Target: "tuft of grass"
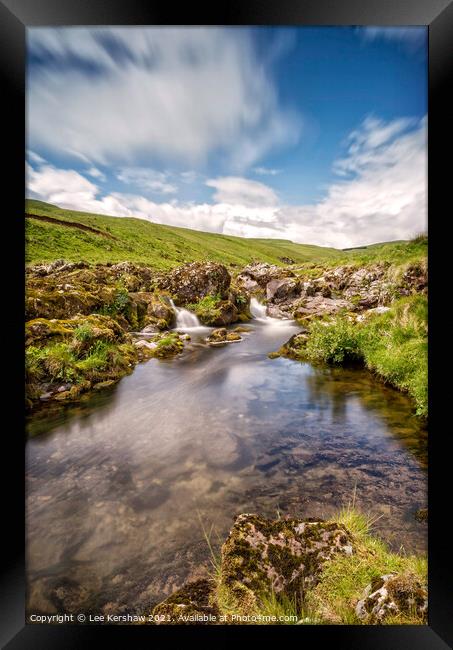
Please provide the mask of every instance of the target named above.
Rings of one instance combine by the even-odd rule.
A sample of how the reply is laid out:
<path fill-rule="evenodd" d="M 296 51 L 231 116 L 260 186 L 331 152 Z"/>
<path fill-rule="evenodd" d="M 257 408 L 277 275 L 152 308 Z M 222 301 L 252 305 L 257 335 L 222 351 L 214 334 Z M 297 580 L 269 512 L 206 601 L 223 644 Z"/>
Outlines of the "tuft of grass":
<path fill-rule="evenodd" d="M 354 537 L 355 553 L 349 557 L 339 553 L 330 561 L 325 564 L 319 584 L 307 596 L 307 611 L 314 612 L 326 623 L 349 624 L 362 624 L 355 613 L 355 605 L 363 596 L 364 589 L 376 577 L 393 572 L 408 576 L 415 576 L 424 583 L 427 579 L 427 561 L 425 557 L 406 554 L 402 548 L 399 553 L 391 552 L 385 543 L 373 534 L 373 525 L 376 519 L 357 511 L 353 505 L 349 505 L 338 513 L 331 521 L 344 524 Z M 386 619 L 384 624 L 420 624 L 424 622 L 415 615 L 403 615 Z"/>
<path fill-rule="evenodd" d="M 373 315 L 361 323 L 354 323 L 349 320 L 347 315 L 340 315 L 329 321 L 317 321 L 309 326 L 309 336 L 304 347 L 297 351 L 298 358 L 305 358 L 314 362 L 325 362 L 331 364 L 343 364 L 353 361 L 361 361 L 365 366 L 387 382 L 410 395 L 415 403 L 417 415 L 426 417 L 428 413 L 427 302 L 427 296 L 415 294 L 395 301 L 388 312 Z"/>
<path fill-rule="evenodd" d="M 328 521 L 344 525 L 352 535 L 354 546 L 354 553 L 349 556 L 338 553 L 324 565 L 318 584 L 307 592 L 304 600 L 301 604 L 296 594 L 290 595 L 277 594 L 272 590 L 260 595 L 258 610 L 253 614 L 262 618 L 262 623 L 311 625 L 332 624 L 363 624 L 355 613 L 355 606 L 362 597 L 364 590 L 374 578 L 393 572 L 409 578 L 415 577 L 425 584 L 427 580 L 427 561 L 425 557 L 406 554 L 402 547 L 399 553 L 391 552 L 386 544 L 373 533 L 373 527 L 380 517 L 372 516 L 359 511 L 355 505 L 355 491 L 352 501 Z M 215 548 L 212 542 L 213 526 L 207 531 L 198 512 L 203 535 L 210 552 L 211 566 L 210 577 L 214 584 L 217 604 L 222 614 L 228 616 L 238 613 L 229 601 L 228 592 L 222 584 L 221 554 Z M 384 619 L 386 624 L 420 624 L 424 622 L 414 614 L 401 614 Z M 220 548 L 221 540 L 216 544 Z"/>

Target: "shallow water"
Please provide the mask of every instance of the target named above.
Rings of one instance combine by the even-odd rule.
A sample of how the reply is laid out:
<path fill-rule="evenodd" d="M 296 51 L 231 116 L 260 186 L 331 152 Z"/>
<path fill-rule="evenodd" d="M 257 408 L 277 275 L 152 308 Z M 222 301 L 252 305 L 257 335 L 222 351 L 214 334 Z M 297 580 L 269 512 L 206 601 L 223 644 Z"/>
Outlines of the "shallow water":
<path fill-rule="evenodd" d="M 426 550 L 426 526 L 415 521 L 414 510 L 426 506 L 426 432 L 420 428 L 407 397 L 381 384 L 365 371 L 318 368 L 281 358 L 270 360 L 267 356 L 298 330 L 292 323 L 257 321 L 241 343 L 212 348 L 202 344 L 207 329 L 192 330 L 192 345 L 181 357 L 171 361 L 152 360 L 139 366 L 111 390 L 95 396 L 81 404 L 35 417 L 30 423 L 27 450 L 27 490 L 28 612 L 145 612 L 188 579 L 204 575 L 209 566 L 209 550 L 202 531 L 212 528 L 211 541 L 216 547 L 226 536 L 236 513 L 257 512 L 270 517 L 281 515 L 328 517 L 356 494 L 356 506 L 379 517 L 374 529 L 396 549 L 421 552 Z"/>

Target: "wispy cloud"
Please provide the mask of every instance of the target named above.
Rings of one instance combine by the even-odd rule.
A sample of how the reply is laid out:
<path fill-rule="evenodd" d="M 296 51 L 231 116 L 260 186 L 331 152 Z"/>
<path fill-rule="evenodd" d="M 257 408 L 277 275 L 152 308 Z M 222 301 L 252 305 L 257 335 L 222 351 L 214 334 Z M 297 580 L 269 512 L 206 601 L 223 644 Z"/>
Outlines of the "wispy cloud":
<path fill-rule="evenodd" d="M 267 175 L 274 176 L 278 174 L 282 173 L 283 170 L 279 169 L 262 167 L 256 167 L 251 170 L 256 174 L 259 175 Z"/>
<path fill-rule="evenodd" d="M 210 179 L 205 182 L 207 186 L 215 188 L 214 199 L 220 203 L 224 203 L 232 205 L 242 205 L 248 207 L 255 207 L 257 208 L 278 205 L 278 198 L 274 190 L 262 183 L 244 178 L 236 177 L 221 177 L 214 179 Z"/>
<path fill-rule="evenodd" d="M 273 79 L 255 50 L 254 42 L 248 30 L 216 28 L 40 28 L 29 31 L 29 52 L 32 71 L 28 83 L 28 139 L 31 147 L 64 155 L 70 155 L 99 164 L 136 164 L 140 160 L 177 161 L 182 164 L 204 161 L 212 155 L 219 155 L 229 160 L 232 169 L 245 169 L 272 148 L 297 143 L 301 128 L 301 118 L 294 110 L 282 105 Z"/>
<path fill-rule="evenodd" d="M 397 42 L 402 44 L 411 51 L 417 50 L 425 47 L 427 42 L 427 27 L 423 26 L 414 26 L 400 27 L 392 26 L 388 27 L 374 26 L 368 27 L 358 27 L 357 30 L 361 37 L 366 41 L 384 40 Z"/>
<path fill-rule="evenodd" d="M 274 189 L 268 185 L 243 177 L 219 177 L 206 180 L 206 185 L 214 189 L 213 204 L 182 203 L 176 200 L 170 202 L 158 203 L 143 196 L 129 193 L 112 193 L 103 197 L 97 186 L 77 172 L 70 170 L 60 170 L 48 165 L 34 169 L 29 166 L 28 185 L 31 195 L 65 207 L 121 216 L 135 216 L 156 222 L 249 237 L 274 237 L 291 239 L 298 242 L 341 247 L 355 246 L 380 241 L 407 238 L 426 228 L 427 171 L 426 136 L 426 118 L 418 122 L 407 117 L 387 122 L 374 117 L 368 118 L 346 138 L 346 155 L 335 163 L 334 168 L 339 174 L 338 180 L 330 185 L 323 200 L 312 205 L 286 205 L 282 203 Z"/>
<path fill-rule="evenodd" d="M 101 181 L 105 181 L 106 180 L 106 176 L 105 175 L 102 171 L 95 167 L 90 167 L 90 168 L 86 170 L 86 173 L 93 178 L 97 179 Z"/>
<path fill-rule="evenodd" d="M 159 194 L 172 194 L 177 192 L 178 190 L 177 186 L 168 182 L 168 174 L 147 168 L 133 167 L 127 167 L 121 169 L 117 175 L 117 178 L 121 181 L 129 185 L 135 185 L 143 191 L 147 191 Z"/>

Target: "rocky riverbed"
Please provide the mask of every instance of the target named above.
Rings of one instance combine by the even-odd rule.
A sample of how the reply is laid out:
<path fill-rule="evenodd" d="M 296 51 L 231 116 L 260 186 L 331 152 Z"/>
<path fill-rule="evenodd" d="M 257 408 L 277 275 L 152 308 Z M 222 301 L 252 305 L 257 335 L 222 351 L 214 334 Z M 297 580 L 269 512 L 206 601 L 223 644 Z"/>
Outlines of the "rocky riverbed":
<path fill-rule="evenodd" d="M 257 262 L 231 272 L 223 265 L 211 262 L 186 264 L 166 273 L 158 273 L 147 267 L 128 263 L 90 266 L 82 262 L 74 263 L 58 260 L 50 264 L 27 268 L 26 298 L 27 406 L 31 409 L 50 401 L 78 400 L 88 392 L 105 388 L 131 372 L 137 363 L 154 357 L 167 358 L 180 354 L 191 337 L 177 330 L 178 309 L 189 309 L 198 324 L 220 328 L 236 323 L 245 323 L 251 319 L 250 302 L 252 297 L 259 298 L 268 317 L 296 320 L 302 327 L 314 320 L 341 313 L 358 322 L 375 313 L 383 313 L 396 298 L 427 291 L 427 270 L 424 262 L 417 262 L 399 271 L 386 262 L 359 267 L 352 265 L 333 268 L 299 269 L 293 265 L 282 267 Z M 228 332 L 223 341 L 239 341 L 238 334 Z M 211 334 L 211 344 L 220 343 L 217 334 Z"/>

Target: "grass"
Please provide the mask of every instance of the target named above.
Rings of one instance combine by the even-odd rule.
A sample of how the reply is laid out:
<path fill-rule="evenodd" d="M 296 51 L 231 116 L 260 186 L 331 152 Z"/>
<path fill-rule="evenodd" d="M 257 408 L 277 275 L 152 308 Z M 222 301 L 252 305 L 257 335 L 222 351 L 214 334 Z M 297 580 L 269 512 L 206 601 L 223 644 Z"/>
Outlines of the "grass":
<path fill-rule="evenodd" d="M 361 624 L 355 613 L 355 605 L 362 596 L 365 588 L 374 578 L 393 572 L 418 579 L 424 584 L 427 579 L 427 561 L 425 557 L 406 554 L 402 548 L 399 553 L 391 552 L 383 541 L 373 535 L 372 530 L 376 520 L 358 511 L 350 505 L 339 512 L 332 520 L 345 525 L 353 536 L 356 552 L 350 556 L 338 554 L 325 565 L 320 583 L 309 594 L 306 606 L 309 617 L 320 617 L 323 622 L 342 624 Z M 415 615 L 393 616 L 385 619 L 385 624 L 422 624 L 422 620 Z"/>
<path fill-rule="evenodd" d="M 305 347 L 300 350 L 299 358 L 315 362 L 324 362 L 332 364 L 342 364 L 360 360 L 365 366 L 387 382 L 410 395 L 415 402 L 417 415 L 428 416 L 427 297 L 416 294 L 396 301 L 392 304 L 389 311 L 382 314 L 375 314 L 360 323 L 354 323 L 349 320 L 347 315 L 340 315 L 329 321 L 317 321 L 309 326 L 309 335 Z"/>
<path fill-rule="evenodd" d="M 391 551 L 383 541 L 373 534 L 373 526 L 379 518 L 364 514 L 355 508 L 355 494 L 351 502 L 328 521 L 344 524 L 351 534 L 354 542 L 354 551 L 352 555 L 337 554 L 325 564 L 318 584 L 308 592 L 302 607 L 297 606 L 296 597 L 283 596 L 272 591 L 260 596 L 260 609 L 256 614 L 264 620 L 282 624 L 362 624 L 355 613 L 355 605 L 363 596 L 364 590 L 374 578 L 393 572 L 406 576 L 410 579 L 415 578 L 425 584 L 427 580 L 427 561 L 425 557 L 406 554 L 403 548 L 397 553 Z M 207 531 L 199 516 L 201 527 L 210 552 L 212 569 L 209 575 L 214 584 L 217 603 L 222 614 L 233 615 L 238 613 L 230 605 L 221 583 L 222 574 L 220 553 L 215 550 L 212 542 L 213 526 Z M 391 616 L 385 619 L 385 624 L 419 624 L 423 622 L 417 615 L 410 615 Z"/>
<path fill-rule="evenodd" d="M 297 244 L 287 240 L 271 239 L 243 238 L 157 224 L 141 219 L 106 216 L 67 210 L 39 201 L 27 200 L 25 212 L 57 218 L 65 221 L 81 223 L 112 235 L 116 239 L 109 239 L 93 233 L 26 218 L 26 263 L 33 264 L 63 258 L 69 261 L 85 261 L 91 263 L 102 263 L 127 261 L 146 264 L 157 269 L 169 269 L 190 261 L 212 261 L 243 266 L 255 259 L 274 264 L 282 264 L 280 257 L 292 258 L 298 264 L 313 260 L 335 259 L 343 255 L 339 250 L 311 245 Z"/>
<path fill-rule="evenodd" d="M 90 340 L 90 333 L 88 327 L 82 326 L 74 330 L 74 339 L 68 342 L 50 343 L 42 347 L 31 345 L 26 348 L 26 374 L 27 384 L 33 385 L 42 381 L 78 383 L 83 380 L 94 382 L 117 378 L 128 372 L 131 357 L 134 353 L 133 347 L 126 344 L 119 345 L 115 343 L 99 340 L 87 345 L 86 342 Z"/>

